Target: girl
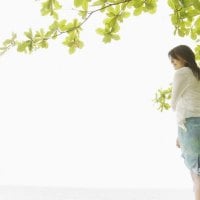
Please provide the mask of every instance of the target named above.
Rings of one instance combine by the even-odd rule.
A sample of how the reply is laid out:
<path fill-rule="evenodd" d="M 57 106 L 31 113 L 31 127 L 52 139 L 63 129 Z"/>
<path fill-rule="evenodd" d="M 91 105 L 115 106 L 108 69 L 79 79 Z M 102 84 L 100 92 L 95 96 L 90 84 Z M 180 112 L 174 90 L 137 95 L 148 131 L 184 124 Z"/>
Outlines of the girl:
<path fill-rule="evenodd" d="M 191 48 L 185 45 L 179 45 L 169 51 L 168 55 L 175 70 L 174 77 L 172 85 L 172 96 L 171 105 L 172 109 L 176 112 L 178 127 L 178 136 L 176 142 L 177 147 L 181 148 L 182 155 L 185 164 L 190 171 L 192 179 L 194 184 L 194 188 L 195 200 L 200 200 L 200 69 L 197 65 L 195 58 L 195 55 Z"/>

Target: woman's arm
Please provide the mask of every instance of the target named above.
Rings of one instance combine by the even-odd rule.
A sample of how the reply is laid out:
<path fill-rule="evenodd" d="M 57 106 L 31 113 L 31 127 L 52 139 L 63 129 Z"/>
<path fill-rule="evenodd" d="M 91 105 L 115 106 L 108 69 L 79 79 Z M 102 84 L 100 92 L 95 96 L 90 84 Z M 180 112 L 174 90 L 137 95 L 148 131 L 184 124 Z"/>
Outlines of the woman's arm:
<path fill-rule="evenodd" d="M 178 137 L 177 137 L 176 141 L 176 145 L 179 149 L 180 147 L 180 145 Z"/>
<path fill-rule="evenodd" d="M 176 106 L 178 101 L 188 86 L 188 79 L 187 74 L 177 71 L 176 70 L 174 77 L 172 87 L 172 93 L 171 106 L 174 111 L 176 110 Z"/>

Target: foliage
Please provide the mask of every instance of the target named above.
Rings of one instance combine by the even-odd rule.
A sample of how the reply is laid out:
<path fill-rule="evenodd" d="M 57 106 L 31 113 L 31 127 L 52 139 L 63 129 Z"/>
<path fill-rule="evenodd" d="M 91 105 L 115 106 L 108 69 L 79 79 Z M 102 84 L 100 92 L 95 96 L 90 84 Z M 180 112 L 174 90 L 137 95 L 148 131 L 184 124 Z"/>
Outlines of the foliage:
<path fill-rule="evenodd" d="M 200 31 L 200 1 L 198 0 L 168 0 L 168 4 L 171 8 L 173 11 L 173 13 L 171 15 L 171 21 L 175 28 L 174 34 L 178 33 L 178 35 L 182 37 L 186 36 L 190 36 L 193 40 L 195 40 L 199 39 Z"/>
<path fill-rule="evenodd" d="M 119 30 L 120 32 L 120 25 L 124 20 L 132 15 L 139 15 L 143 12 L 153 13 L 156 12 L 156 7 L 157 0 L 98 0 L 94 1 L 88 0 L 74 0 L 73 2 L 74 6 L 77 10 L 77 17 L 71 21 L 69 21 L 66 19 L 59 19 L 59 11 L 62 11 L 62 7 L 61 3 L 57 0 L 43 0 L 41 4 L 41 16 L 52 16 L 52 22 L 49 26 L 47 30 L 42 29 L 35 31 L 31 29 L 24 32 L 25 38 L 23 41 L 18 41 L 16 37 L 11 39 L 12 43 L 4 42 L 0 52 L 1 54 L 5 53 L 9 48 L 7 47 L 16 46 L 18 52 L 30 53 L 37 49 L 44 48 L 48 48 L 50 39 L 57 39 L 58 36 L 63 35 L 65 37 L 62 44 L 68 47 L 70 54 L 74 53 L 78 48 L 82 48 L 84 44 L 80 37 L 81 31 L 84 24 L 93 14 L 98 12 L 102 14 L 103 18 L 103 27 L 97 28 L 96 33 L 102 36 L 104 43 L 108 43 L 114 40 L 120 40 Z"/>
<path fill-rule="evenodd" d="M 200 1 L 198 0 L 168 0 L 168 4 L 169 6 L 172 10 L 173 11 L 170 17 L 171 17 L 171 22 L 174 26 L 174 32 L 175 36 L 177 34 L 181 37 L 189 37 L 196 42 L 196 46 L 194 50 L 195 52 L 197 62 L 199 59 L 200 61 L 200 43 L 199 45 L 200 39 Z M 172 86 L 171 88 L 171 84 L 167 89 L 159 89 L 156 94 L 154 101 L 158 106 L 158 110 L 163 111 L 163 110 L 167 110 L 170 108 L 170 104 L 168 103 L 171 98 Z"/>
<path fill-rule="evenodd" d="M 16 43 L 15 39 L 16 40 L 17 35 L 14 33 L 12 33 L 12 37 L 8 39 L 7 39 L 3 42 L 3 46 L 1 47 L 0 48 L 0 55 L 4 54 L 5 52 L 9 50 L 13 45 L 14 47 Z"/>
<path fill-rule="evenodd" d="M 64 36 L 62 43 L 64 45 L 68 48 L 70 54 L 74 53 L 78 49 L 83 48 L 84 44 L 80 37 L 82 29 L 82 27 L 91 16 L 96 13 L 101 13 L 103 20 L 103 26 L 96 29 L 96 33 L 102 36 L 102 40 L 104 43 L 108 43 L 114 40 L 120 40 L 119 30 L 120 32 L 120 24 L 127 18 L 131 16 L 138 16 L 144 13 L 154 14 L 157 9 L 157 0 L 94 0 L 96 1 L 88 0 L 73 0 L 73 4 L 77 11 L 77 17 L 69 21 L 66 19 L 60 19 L 59 13 L 62 11 L 63 5 L 61 5 L 61 0 L 41 0 L 41 16 L 52 16 L 52 22 L 45 31 L 44 27 L 39 30 L 34 31 L 30 29 L 24 32 L 25 39 L 22 41 L 18 41 L 16 33 L 12 33 L 11 38 L 5 40 L 0 48 L 0 54 L 3 54 L 12 47 L 16 47 L 18 52 L 29 53 L 41 48 L 49 48 L 49 40 L 57 38 L 62 35 Z M 200 60 L 200 0 L 168 0 L 167 2 L 172 11 L 170 16 L 172 25 L 174 26 L 174 34 L 183 37 L 189 37 L 196 42 L 195 52 L 197 60 Z M 166 89 L 159 89 L 154 100 L 154 101 L 158 106 L 158 110 L 162 111 L 170 109 L 170 105 L 168 102 L 171 97 L 171 85 Z"/>
<path fill-rule="evenodd" d="M 153 101 L 157 106 L 158 104 L 157 110 L 161 111 L 161 112 L 165 110 L 169 110 L 170 108 L 170 103 L 169 101 L 171 100 L 172 90 L 172 85 L 170 85 L 167 89 L 163 89 L 163 88 L 158 89 L 158 90 L 155 95 L 155 99 L 154 97 Z"/>

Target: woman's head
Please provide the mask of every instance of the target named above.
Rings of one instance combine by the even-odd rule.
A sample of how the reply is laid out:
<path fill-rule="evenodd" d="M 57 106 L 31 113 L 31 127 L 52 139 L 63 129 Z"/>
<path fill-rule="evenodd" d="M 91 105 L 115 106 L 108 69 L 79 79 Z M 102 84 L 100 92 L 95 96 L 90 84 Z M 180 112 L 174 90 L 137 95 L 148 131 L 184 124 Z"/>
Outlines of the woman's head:
<path fill-rule="evenodd" d="M 185 67 L 189 65 L 187 64 L 193 64 L 195 61 L 195 55 L 192 50 L 188 46 L 184 45 L 180 45 L 175 47 L 169 51 L 168 55 L 172 62 L 173 65 L 173 61 L 177 62 L 176 61 L 180 64 L 182 64 L 182 67 Z"/>
<path fill-rule="evenodd" d="M 200 71 L 199 67 L 198 67 L 195 59 L 195 55 L 191 48 L 185 45 L 180 45 L 175 47 L 169 51 L 168 55 L 171 60 L 172 64 L 173 64 L 175 69 L 178 69 L 182 67 L 189 67 L 192 71 L 195 77 L 199 80 L 200 80 Z"/>

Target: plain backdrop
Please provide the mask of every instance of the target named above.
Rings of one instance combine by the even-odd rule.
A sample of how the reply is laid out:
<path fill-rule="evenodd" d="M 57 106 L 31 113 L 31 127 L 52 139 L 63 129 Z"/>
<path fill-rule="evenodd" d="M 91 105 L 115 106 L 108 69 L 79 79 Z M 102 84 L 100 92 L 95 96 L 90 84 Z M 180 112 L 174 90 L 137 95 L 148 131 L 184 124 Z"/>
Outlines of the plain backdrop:
<path fill-rule="evenodd" d="M 85 44 L 84 48 L 73 55 L 68 55 L 68 49 L 61 44 L 62 38 L 57 41 L 51 41 L 48 50 L 39 50 L 31 54 L 21 54 L 12 49 L 0 58 L 0 185 L 23 185 L 110 188 L 192 188 L 189 172 L 184 165 L 180 151 L 175 145 L 177 130 L 175 114 L 171 110 L 163 113 L 159 112 L 153 102 L 157 89 L 167 87 L 171 83 L 174 71 L 166 53 L 173 47 L 180 44 L 193 45 L 191 40 L 173 35 L 173 27 L 170 21 L 170 10 L 164 1 L 160 1 L 157 13 L 153 15 L 145 14 L 137 17 L 133 16 L 126 20 L 121 26 L 120 35 L 122 40 L 108 44 L 103 44 L 101 36 L 95 34 L 95 29 L 103 24 L 98 14 L 91 17 L 84 26 L 81 36 Z M 2 3 L 0 9 L 0 42 L 11 36 L 11 32 L 16 32 L 22 40 L 23 33 L 31 27 L 35 30 L 46 26 L 53 21 L 50 17 L 40 17 L 40 1 L 26 0 L 11 1 L 7 0 Z M 69 4 L 65 11 L 71 19 L 76 14 Z"/>

